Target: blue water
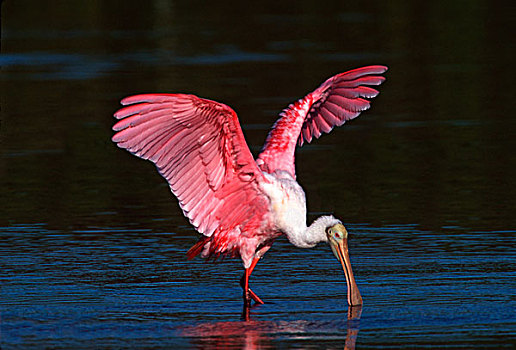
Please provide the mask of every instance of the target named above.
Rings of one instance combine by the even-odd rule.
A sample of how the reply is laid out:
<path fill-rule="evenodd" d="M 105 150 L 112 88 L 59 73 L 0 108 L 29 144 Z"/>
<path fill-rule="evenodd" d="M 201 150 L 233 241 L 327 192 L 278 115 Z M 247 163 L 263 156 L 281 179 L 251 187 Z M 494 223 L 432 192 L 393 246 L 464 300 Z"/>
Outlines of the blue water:
<path fill-rule="evenodd" d="M 516 341 L 516 222 L 513 211 L 516 206 L 516 123 L 513 117 L 514 73 L 506 69 L 513 61 L 508 35 L 511 7 L 472 0 L 466 10 L 460 2 L 343 4 L 322 6 L 304 0 L 291 7 L 270 2 L 256 8 L 243 4 L 207 4 L 200 12 L 196 4 L 159 2 L 68 2 L 68 6 L 16 0 L 2 3 L 1 89 L 2 119 L 0 246 L 0 340 L 1 349 L 80 348 L 426 348 L 511 348 Z M 198 239 L 152 164 L 137 159 L 111 144 L 113 114 L 121 97 L 142 92 L 187 92 L 224 102 L 237 110 L 252 153 L 257 153 L 279 112 L 333 74 L 364 64 L 385 64 L 391 67 L 370 112 L 297 151 L 298 180 L 306 190 L 310 220 L 330 212 L 342 219 L 350 234 L 350 253 L 357 282 L 364 300 L 364 307 L 347 310 L 345 275 L 327 245 L 305 250 L 292 247 L 285 238 L 278 239 L 251 276 L 251 287 L 266 303 L 243 313 L 239 280 L 244 269 L 236 258 L 206 264 L 202 259 L 186 260 L 185 253 Z"/>
<path fill-rule="evenodd" d="M 331 346 L 343 345 L 352 330 L 356 332 L 360 344 L 389 347 L 422 346 L 503 346 L 514 340 L 515 274 L 512 262 L 515 256 L 511 243 L 514 232 L 474 232 L 467 234 L 445 229 L 441 232 L 424 232 L 413 226 L 372 227 L 364 225 L 348 225 L 348 230 L 354 234 L 351 249 L 357 281 L 364 299 L 361 317 L 348 319 L 345 278 L 327 246 L 310 250 L 297 250 L 284 240 L 278 241 L 253 275 L 252 287 L 267 303 L 251 309 L 249 322 L 242 318 L 241 291 L 238 285 L 242 265 L 235 261 L 207 265 L 200 260 L 188 261 L 184 258 L 186 241 L 194 241 L 189 234 L 158 232 L 143 229 L 117 228 L 93 228 L 69 231 L 50 230 L 44 225 L 22 226 L 15 225 L 3 229 L 0 247 L 2 254 L 2 341 L 4 346 L 68 348 L 85 344 L 120 347 L 137 345 L 143 347 L 210 345 L 215 339 L 239 347 L 249 342 L 273 347 L 288 344 L 294 347 L 324 344 Z"/>

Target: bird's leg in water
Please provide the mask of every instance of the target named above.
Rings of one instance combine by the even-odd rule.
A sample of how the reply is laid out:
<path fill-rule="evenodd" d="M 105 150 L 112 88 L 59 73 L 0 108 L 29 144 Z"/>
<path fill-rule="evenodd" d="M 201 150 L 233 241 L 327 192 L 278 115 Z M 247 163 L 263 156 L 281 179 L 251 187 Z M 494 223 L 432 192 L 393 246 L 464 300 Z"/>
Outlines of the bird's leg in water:
<path fill-rule="evenodd" d="M 240 283 L 242 288 L 243 288 L 243 293 L 244 303 L 249 306 L 251 302 L 251 298 L 253 300 L 258 304 L 264 304 L 264 303 L 249 287 L 249 278 L 257 263 L 259 259 L 260 258 L 255 258 L 249 268 L 246 269 L 244 274 L 241 279 Z"/>

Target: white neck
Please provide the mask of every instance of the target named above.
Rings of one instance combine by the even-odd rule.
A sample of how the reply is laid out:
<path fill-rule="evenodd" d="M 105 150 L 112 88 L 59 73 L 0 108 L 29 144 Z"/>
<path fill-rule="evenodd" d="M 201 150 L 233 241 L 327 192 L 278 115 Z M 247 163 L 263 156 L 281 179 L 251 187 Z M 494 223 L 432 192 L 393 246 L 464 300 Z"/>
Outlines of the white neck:
<path fill-rule="evenodd" d="M 334 217 L 330 215 L 331 216 L 322 216 L 316 219 L 310 226 L 295 232 L 291 232 L 287 234 L 287 236 L 290 242 L 297 247 L 304 248 L 310 248 L 321 242 L 327 242 L 326 228 L 332 226 L 341 222 Z"/>

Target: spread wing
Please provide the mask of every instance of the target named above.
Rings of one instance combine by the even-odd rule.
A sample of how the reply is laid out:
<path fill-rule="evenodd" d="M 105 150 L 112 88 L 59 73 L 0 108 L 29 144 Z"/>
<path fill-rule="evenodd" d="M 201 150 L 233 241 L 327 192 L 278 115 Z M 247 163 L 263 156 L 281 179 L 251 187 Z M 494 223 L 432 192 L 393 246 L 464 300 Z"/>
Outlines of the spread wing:
<path fill-rule="evenodd" d="M 324 133 L 329 133 L 334 127 L 342 125 L 347 121 L 356 118 L 363 111 L 370 107 L 370 101 L 364 98 L 373 98 L 380 93 L 369 85 L 379 85 L 386 79 L 380 75 L 388 69 L 384 66 L 366 66 L 333 76 L 320 85 L 317 89 L 284 110 L 268 135 L 265 145 L 256 162 L 262 170 L 271 173 L 277 170 L 287 170 L 295 179 L 294 151 L 297 143 L 301 146 L 304 142 L 311 142 L 314 137 L 318 138 Z"/>
<path fill-rule="evenodd" d="M 112 127 L 117 132 L 112 139 L 119 146 L 141 158 L 150 160 L 156 165 L 159 172 L 168 182 L 172 192 L 179 200 L 180 207 L 196 229 L 207 237 L 214 235 L 240 234 L 248 225 L 258 225 L 268 209 L 268 201 L 258 188 L 258 181 L 264 181 L 262 172 L 258 168 L 246 143 L 235 112 L 226 105 L 187 94 L 146 94 L 128 97 L 122 100 L 122 105 L 129 105 L 116 112 L 114 116 L 121 120 Z M 222 237 L 218 237 L 219 253 L 227 250 L 224 244 L 230 244 Z"/>

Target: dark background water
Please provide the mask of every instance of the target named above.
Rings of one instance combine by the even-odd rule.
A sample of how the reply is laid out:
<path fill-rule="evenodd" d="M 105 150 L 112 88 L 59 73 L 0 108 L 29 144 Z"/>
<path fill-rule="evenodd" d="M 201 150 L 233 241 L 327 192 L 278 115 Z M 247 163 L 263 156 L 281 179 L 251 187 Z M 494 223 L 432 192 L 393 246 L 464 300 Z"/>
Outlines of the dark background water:
<path fill-rule="evenodd" d="M 516 121 L 514 109 L 515 6 L 491 1 L 374 1 L 362 2 L 278 1 L 205 3 L 198 1 L 48 1 L 9 0 L 2 2 L 1 99 L 0 326 L 0 346 L 4 348 L 174 347 L 317 348 L 371 348 L 449 347 L 454 348 L 511 348 L 516 339 L 516 180 Z M 310 219 L 329 211 L 343 219 L 351 235 L 350 247 L 356 278 L 365 302 L 360 314 L 348 319 L 345 279 L 327 245 L 301 251 L 280 238 L 254 272 L 251 286 L 267 303 L 251 310 L 249 322 L 241 320 L 240 261 L 231 259 L 215 264 L 185 260 L 185 251 L 198 240 L 154 166 L 116 148 L 111 142 L 112 115 L 122 97 L 139 92 L 188 92 L 226 103 L 237 111 L 252 152 L 257 153 L 279 112 L 333 74 L 367 64 L 386 64 L 391 68 L 372 109 L 357 119 L 297 151 L 298 179 L 307 192 Z"/>

